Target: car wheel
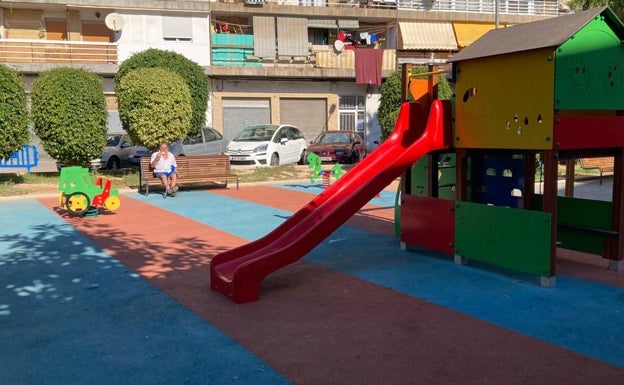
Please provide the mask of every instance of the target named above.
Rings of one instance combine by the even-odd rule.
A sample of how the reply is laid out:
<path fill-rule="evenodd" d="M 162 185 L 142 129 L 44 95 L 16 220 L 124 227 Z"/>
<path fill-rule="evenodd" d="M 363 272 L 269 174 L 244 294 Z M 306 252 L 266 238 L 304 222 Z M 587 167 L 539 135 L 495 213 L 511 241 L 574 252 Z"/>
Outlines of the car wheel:
<path fill-rule="evenodd" d="M 270 160 L 270 165 L 273 166 L 278 166 L 279 164 L 279 155 L 277 153 L 273 153 Z"/>
<path fill-rule="evenodd" d="M 360 158 L 359 156 L 359 152 L 358 151 L 354 151 L 356 152 L 352 153 L 351 159 L 351 163 L 354 164 L 358 162 L 359 162 Z"/>
<path fill-rule="evenodd" d="M 307 159 L 307 151 L 304 149 L 301 154 L 298 164 L 300 165 L 304 165 L 306 163 Z"/>
<path fill-rule="evenodd" d="M 120 169 L 121 165 L 120 159 L 116 157 L 112 157 L 108 160 L 107 164 L 107 168 L 110 170 L 115 170 Z"/>

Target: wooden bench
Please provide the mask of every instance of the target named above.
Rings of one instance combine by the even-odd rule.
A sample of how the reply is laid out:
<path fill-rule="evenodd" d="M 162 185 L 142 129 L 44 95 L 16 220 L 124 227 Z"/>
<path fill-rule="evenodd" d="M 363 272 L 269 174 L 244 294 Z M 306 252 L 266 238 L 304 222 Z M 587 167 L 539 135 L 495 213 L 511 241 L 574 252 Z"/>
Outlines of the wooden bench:
<path fill-rule="evenodd" d="M 602 184 L 603 173 L 614 173 L 614 157 L 595 157 L 593 158 L 580 158 L 580 164 L 582 169 L 589 170 L 598 170 L 600 174 L 600 184 Z"/>
<path fill-rule="evenodd" d="M 218 182 L 223 183 L 226 188 L 229 181 L 236 181 L 236 188 L 239 189 L 239 177 L 231 172 L 229 157 L 226 155 L 197 155 L 195 156 L 182 156 L 176 157 L 177 167 L 176 169 L 178 176 L 177 184 L 181 186 L 188 185 L 194 185 Z M 162 186 L 161 180 L 153 175 L 153 171 L 150 167 L 150 157 L 142 157 L 140 160 L 140 172 L 139 193 L 145 189 L 145 194 L 148 195 L 150 186 Z"/>

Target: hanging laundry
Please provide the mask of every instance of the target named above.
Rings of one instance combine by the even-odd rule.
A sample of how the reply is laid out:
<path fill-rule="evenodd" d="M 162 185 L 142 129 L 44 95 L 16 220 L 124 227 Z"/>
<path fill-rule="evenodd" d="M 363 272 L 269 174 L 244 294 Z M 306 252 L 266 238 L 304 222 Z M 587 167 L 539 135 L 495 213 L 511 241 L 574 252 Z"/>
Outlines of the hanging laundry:
<path fill-rule="evenodd" d="M 356 84 L 373 84 L 381 86 L 382 80 L 382 67 L 384 50 L 380 49 L 360 48 L 354 49 L 355 57 L 355 62 Z"/>

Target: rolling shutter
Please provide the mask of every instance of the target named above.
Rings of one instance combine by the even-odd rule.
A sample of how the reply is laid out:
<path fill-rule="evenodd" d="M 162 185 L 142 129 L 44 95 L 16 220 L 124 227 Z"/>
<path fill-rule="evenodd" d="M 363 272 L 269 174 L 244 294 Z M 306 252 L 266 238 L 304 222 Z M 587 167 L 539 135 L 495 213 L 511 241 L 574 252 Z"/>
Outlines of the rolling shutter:
<path fill-rule="evenodd" d="M 307 143 L 316 138 L 320 132 L 327 130 L 327 100 L 318 98 L 316 99 L 294 98 L 280 98 L 280 123 L 285 124 L 290 124 L 300 129 L 303 133 Z"/>

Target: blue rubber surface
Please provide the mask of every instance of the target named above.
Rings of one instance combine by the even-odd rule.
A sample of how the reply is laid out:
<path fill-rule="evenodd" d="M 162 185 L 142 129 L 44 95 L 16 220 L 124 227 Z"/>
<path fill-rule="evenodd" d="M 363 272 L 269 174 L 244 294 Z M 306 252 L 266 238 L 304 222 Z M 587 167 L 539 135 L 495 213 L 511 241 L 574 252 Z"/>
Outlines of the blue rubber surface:
<path fill-rule="evenodd" d="M 21 385 L 56 384 L 61 385 L 164 384 L 289 384 L 286 380 L 256 357 L 215 328 L 109 256 L 58 216 L 33 199 L 0 202 L 0 327 L 0 384 Z"/>

